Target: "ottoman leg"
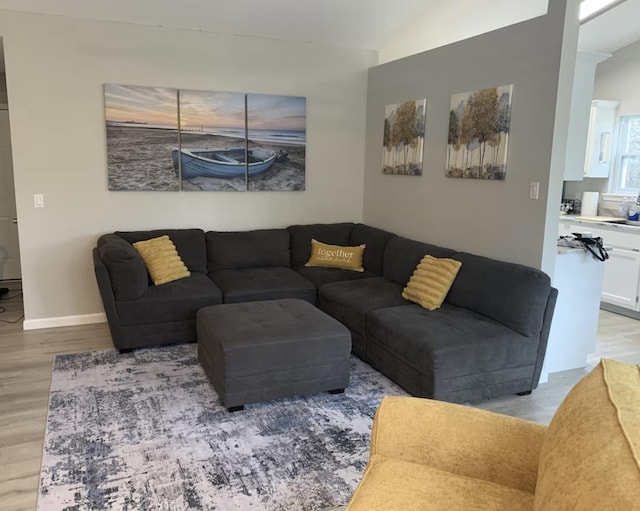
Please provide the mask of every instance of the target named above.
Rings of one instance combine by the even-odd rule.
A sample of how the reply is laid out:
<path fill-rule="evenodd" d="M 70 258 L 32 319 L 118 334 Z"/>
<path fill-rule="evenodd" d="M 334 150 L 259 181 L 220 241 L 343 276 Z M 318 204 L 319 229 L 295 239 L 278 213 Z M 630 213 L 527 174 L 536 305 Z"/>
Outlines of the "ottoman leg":
<path fill-rule="evenodd" d="M 238 405 L 240 406 L 236 406 L 228 407 L 227 410 L 230 413 L 241 411 L 245 410 L 244 409 L 244 405 Z"/>
<path fill-rule="evenodd" d="M 340 394 L 344 393 L 345 389 L 343 388 L 339 389 L 337 389 L 329 390 L 328 392 L 333 395 Z"/>

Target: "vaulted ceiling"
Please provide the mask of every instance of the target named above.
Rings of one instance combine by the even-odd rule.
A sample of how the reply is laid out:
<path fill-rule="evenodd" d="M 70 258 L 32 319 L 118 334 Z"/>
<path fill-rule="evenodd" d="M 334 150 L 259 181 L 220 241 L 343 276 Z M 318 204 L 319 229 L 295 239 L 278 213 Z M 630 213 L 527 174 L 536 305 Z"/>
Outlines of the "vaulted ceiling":
<path fill-rule="evenodd" d="M 478 15 L 491 15 L 491 0 L 224 0 L 0 0 L 0 8 L 27 12 L 185 29 L 319 43 L 356 48 L 378 50 L 391 40 L 430 15 L 445 2 L 457 2 L 461 8 L 478 6 Z M 640 0 L 626 0 L 615 8 L 581 26 L 579 48 L 590 51 L 613 52 L 620 48 L 640 39 Z M 541 0 L 519 0 L 537 2 Z"/>

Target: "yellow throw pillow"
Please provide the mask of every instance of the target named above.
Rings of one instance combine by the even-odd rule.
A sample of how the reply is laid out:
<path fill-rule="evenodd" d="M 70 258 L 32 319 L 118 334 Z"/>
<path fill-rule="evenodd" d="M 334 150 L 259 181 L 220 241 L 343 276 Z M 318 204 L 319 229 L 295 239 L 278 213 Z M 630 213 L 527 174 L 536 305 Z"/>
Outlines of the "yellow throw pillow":
<path fill-rule="evenodd" d="M 325 244 L 313 239 L 311 241 L 311 255 L 309 260 L 305 266 L 337 268 L 361 272 L 365 271 L 362 265 L 364 250 L 367 246 L 364 244 L 357 246 L 340 246 Z"/>
<path fill-rule="evenodd" d="M 134 243 L 133 245 L 139 253 L 155 285 L 160 285 L 183 278 L 189 277 L 190 273 L 178 253 L 174 244 L 166 234 L 160 237 Z"/>
<path fill-rule="evenodd" d="M 402 293 L 403 298 L 416 303 L 429 310 L 436 310 L 441 306 L 462 264 L 462 262 L 447 258 L 435 258 L 427 254 L 420 262 Z"/>

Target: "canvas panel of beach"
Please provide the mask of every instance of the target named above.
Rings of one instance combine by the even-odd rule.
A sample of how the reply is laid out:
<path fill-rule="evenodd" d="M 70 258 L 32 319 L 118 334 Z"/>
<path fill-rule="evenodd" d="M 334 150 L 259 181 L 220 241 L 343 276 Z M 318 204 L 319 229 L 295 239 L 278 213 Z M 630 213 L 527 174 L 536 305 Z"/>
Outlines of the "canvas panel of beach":
<path fill-rule="evenodd" d="M 177 90 L 168 88 L 104 84 L 107 143 L 108 189 L 114 191 L 179 191 L 180 183 L 172 163 L 172 152 L 179 144 L 177 100 Z"/>
<path fill-rule="evenodd" d="M 246 167 L 244 163 L 244 154 L 246 141 L 245 94 L 181 89 L 179 93 L 181 146 L 180 151 L 180 169 L 182 177 L 182 189 L 186 191 L 246 191 Z"/>
<path fill-rule="evenodd" d="M 259 154 L 266 156 L 274 155 L 274 162 L 264 170 L 254 173 L 249 170 L 248 181 L 248 191 L 305 191 L 306 116 L 306 97 L 247 94 L 247 104 L 248 148 L 250 152 L 267 151 Z"/>

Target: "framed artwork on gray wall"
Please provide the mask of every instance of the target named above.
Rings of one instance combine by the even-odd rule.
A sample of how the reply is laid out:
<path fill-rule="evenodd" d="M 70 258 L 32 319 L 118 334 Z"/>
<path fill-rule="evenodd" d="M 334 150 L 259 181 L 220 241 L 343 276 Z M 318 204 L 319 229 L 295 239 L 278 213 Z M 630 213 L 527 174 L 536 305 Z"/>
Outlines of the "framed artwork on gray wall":
<path fill-rule="evenodd" d="M 109 190 L 258 191 L 300 191 L 305 189 L 306 155 L 306 97 L 172 89 L 105 84 L 105 112 L 106 116 Z"/>
<path fill-rule="evenodd" d="M 382 172 L 387 174 L 422 176 L 426 113 L 426 99 L 412 101 L 407 101 L 402 103 L 387 105 L 385 109 L 383 145 Z"/>
<path fill-rule="evenodd" d="M 107 148 L 108 189 L 114 191 L 179 191 L 180 182 L 173 168 L 172 161 L 172 150 L 179 145 L 177 90 L 167 88 L 104 84 Z"/>
<path fill-rule="evenodd" d="M 446 171 L 447 177 L 496 180 L 505 180 L 510 124 L 513 84 L 452 95 L 450 106 Z"/>

